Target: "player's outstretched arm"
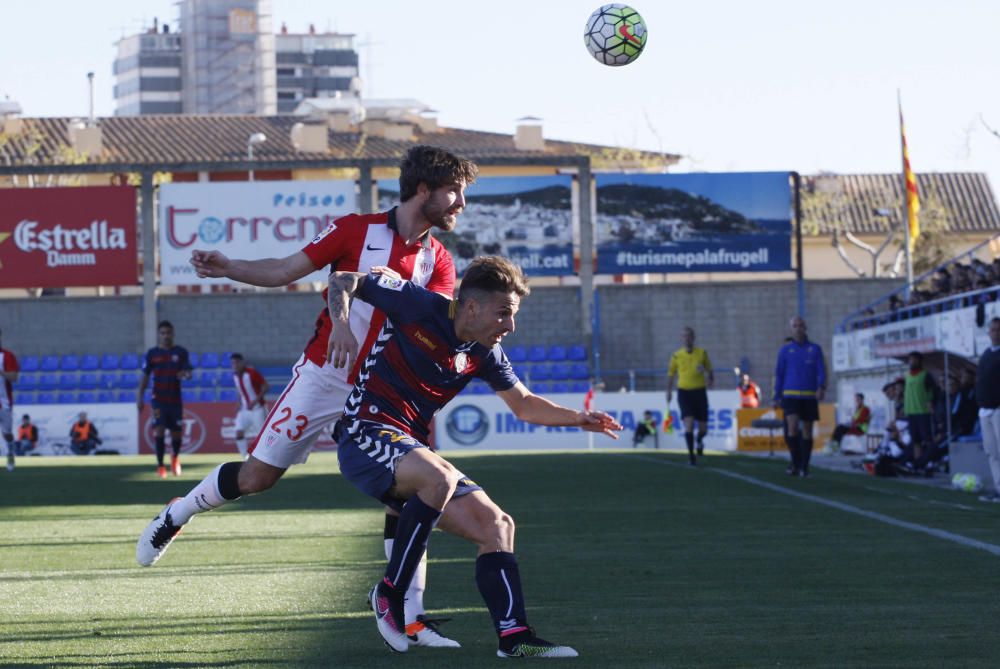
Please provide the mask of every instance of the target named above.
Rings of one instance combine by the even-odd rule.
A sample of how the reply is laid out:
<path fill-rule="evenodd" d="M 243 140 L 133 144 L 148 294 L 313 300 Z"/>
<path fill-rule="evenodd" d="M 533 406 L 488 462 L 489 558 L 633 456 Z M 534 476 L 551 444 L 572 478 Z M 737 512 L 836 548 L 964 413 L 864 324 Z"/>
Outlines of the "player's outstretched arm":
<path fill-rule="evenodd" d="M 327 360 L 337 368 L 342 368 L 356 358 L 359 344 L 351 331 L 349 320 L 350 305 L 353 298 L 364 282 L 365 274 L 354 272 L 332 272 L 328 280 L 328 309 L 332 323 L 332 330 L 328 341 Z"/>
<path fill-rule="evenodd" d="M 530 391 L 519 381 L 513 388 L 497 393 L 505 402 L 518 419 L 537 424 L 549 426 L 574 426 L 590 432 L 602 433 L 614 439 L 618 439 L 618 433 L 623 427 L 611 416 L 603 412 L 595 411 L 578 411 L 559 405 Z"/>
<path fill-rule="evenodd" d="M 255 260 L 230 259 L 219 251 L 211 251 L 193 250 L 190 261 L 199 278 L 226 278 L 251 285 L 263 287 L 278 287 L 290 284 L 317 270 L 307 255 L 300 251 L 283 258 L 271 258 Z"/>

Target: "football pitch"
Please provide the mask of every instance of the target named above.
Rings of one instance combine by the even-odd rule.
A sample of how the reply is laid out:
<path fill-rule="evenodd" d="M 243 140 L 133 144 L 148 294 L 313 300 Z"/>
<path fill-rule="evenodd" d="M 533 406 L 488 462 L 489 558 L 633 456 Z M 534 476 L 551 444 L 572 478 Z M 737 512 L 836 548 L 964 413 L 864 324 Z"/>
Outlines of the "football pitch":
<path fill-rule="evenodd" d="M 520 662 L 590 667 L 995 667 L 1000 654 L 996 584 L 1000 568 L 1000 505 L 988 505 L 960 492 L 853 474 L 816 470 L 810 480 L 789 479 L 779 459 L 713 456 L 691 469 L 681 455 L 647 451 L 616 452 L 445 454 L 516 519 L 517 547 L 531 622 L 541 637 L 578 648 L 580 659 Z M 271 491 L 194 518 L 156 567 L 140 568 L 134 560 L 135 538 L 166 501 L 185 492 L 225 456 L 188 456 L 181 479 L 156 480 L 150 458 L 22 458 L 15 473 L 0 472 L 0 665 L 11 667 L 481 667 L 513 661 L 495 658 L 495 634 L 474 582 L 474 548 L 438 531 L 432 536 L 426 603 L 433 614 L 453 618 L 441 630 L 464 645 L 459 650 L 418 648 L 395 656 L 384 647 L 366 603 L 366 592 L 383 571 L 382 510 L 339 476 L 335 455 L 320 452 L 293 470 Z"/>

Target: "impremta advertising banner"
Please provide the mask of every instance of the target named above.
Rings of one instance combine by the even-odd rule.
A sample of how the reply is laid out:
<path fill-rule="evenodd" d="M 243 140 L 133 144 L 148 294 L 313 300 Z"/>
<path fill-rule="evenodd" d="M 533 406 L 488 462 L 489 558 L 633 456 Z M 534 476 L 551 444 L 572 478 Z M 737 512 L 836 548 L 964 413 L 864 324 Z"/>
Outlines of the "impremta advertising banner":
<path fill-rule="evenodd" d="M 596 226 L 597 272 L 603 274 L 784 271 L 791 270 L 792 198 L 789 172 L 774 173 L 610 174 L 596 174 Z"/>
<path fill-rule="evenodd" d="M 15 426 L 20 424 L 22 415 L 29 414 L 32 423 L 38 428 L 39 436 L 38 444 L 32 455 L 72 455 L 70 432 L 72 424 L 78 420 L 80 412 L 86 412 L 88 420 L 94 425 L 102 442 L 96 449 L 106 453 L 117 453 L 123 455 L 133 455 L 138 453 L 137 435 L 138 417 L 135 403 L 108 403 L 98 404 L 24 405 L 15 407 L 14 418 Z"/>
<path fill-rule="evenodd" d="M 0 288 L 104 286 L 138 285 L 138 261 L 136 239 L 136 190 L 131 187 L 0 188 Z"/>
<path fill-rule="evenodd" d="M 462 274 L 473 258 L 482 255 L 496 254 L 503 255 L 518 263 L 528 276 L 556 276 L 574 274 L 573 250 L 574 228 L 573 199 L 573 181 L 570 175 L 544 176 L 481 177 L 465 191 L 466 205 L 453 232 L 432 231 L 452 254 L 458 275 Z M 387 209 L 399 203 L 398 181 L 378 180 L 379 209 Z"/>
<path fill-rule="evenodd" d="M 232 258 L 246 259 L 279 258 L 294 254 L 326 230 L 337 218 L 356 211 L 355 183 L 349 180 L 332 181 L 278 181 L 163 184 L 159 190 L 159 226 L 161 281 L 165 284 L 220 284 L 233 282 L 223 279 L 203 279 L 196 276 L 189 261 L 192 250 L 217 250 Z M 327 271 L 321 270 L 302 278 L 300 282 L 327 281 Z"/>

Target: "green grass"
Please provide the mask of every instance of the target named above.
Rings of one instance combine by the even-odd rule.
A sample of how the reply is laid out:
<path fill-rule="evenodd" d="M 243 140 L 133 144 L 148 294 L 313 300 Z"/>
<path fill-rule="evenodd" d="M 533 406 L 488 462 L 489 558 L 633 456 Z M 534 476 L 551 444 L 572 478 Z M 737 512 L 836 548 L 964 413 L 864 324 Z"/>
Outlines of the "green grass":
<path fill-rule="evenodd" d="M 995 585 L 1000 557 L 722 476 L 716 470 L 731 471 L 896 518 L 1000 545 L 1000 510 L 961 493 L 851 474 L 817 471 L 810 480 L 787 479 L 778 460 L 719 456 L 696 470 L 683 466 L 679 455 L 645 453 L 461 454 L 452 459 L 517 520 L 519 556 L 531 620 L 542 636 L 577 647 L 582 656 L 571 667 L 991 667 L 1000 656 Z M 147 458 L 22 458 L 16 472 L 0 476 L 0 665 L 30 667 L 475 667 L 500 663 L 488 615 L 474 585 L 474 548 L 441 532 L 432 536 L 427 601 L 433 612 L 454 617 L 444 630 L 464 644 L 461 650 L 416 649 L 405 656 L 392 656 L 382 645 L 364 597 L 383 569 L 381 509 L 339 477 L 333 455 L 317 453 L 269 492 L 196 517 L 158 565 L 145 570 L 134 563 L 135 537 L 170 497 L 184 493 L 223 458 L 188 456 L 181 480 L 157 481 Z"/>

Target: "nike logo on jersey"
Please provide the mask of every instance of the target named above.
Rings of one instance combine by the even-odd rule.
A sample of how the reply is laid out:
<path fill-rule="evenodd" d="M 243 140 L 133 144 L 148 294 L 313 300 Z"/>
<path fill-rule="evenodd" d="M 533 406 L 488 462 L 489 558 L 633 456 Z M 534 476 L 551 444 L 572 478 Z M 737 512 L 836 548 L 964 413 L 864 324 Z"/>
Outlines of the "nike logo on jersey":
<path fill-rule="evenodd" d="M 385 250 L 384 248 L 380 248 L 372 247 L 369 243 L 365 248 L 369 251 L 378 251 Z"/>

